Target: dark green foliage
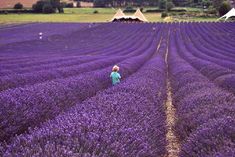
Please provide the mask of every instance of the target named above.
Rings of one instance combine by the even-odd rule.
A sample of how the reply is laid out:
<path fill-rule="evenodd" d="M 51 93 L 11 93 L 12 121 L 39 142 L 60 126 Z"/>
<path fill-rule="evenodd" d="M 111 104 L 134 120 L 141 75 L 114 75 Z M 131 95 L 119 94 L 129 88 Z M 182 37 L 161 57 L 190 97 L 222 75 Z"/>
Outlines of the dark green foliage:
<path fill-rule="evenodd" d="M 49 3 L 50 2 L 39 0 L 41 1 L 37 1 L 36 4 L 35 3 L 32 7 L 34 12 L 38 13 L 42 13 L 43 11 L 43 6 Z"/>
<path fill-rule="evenodd" d="M 32 7 L 34 12 L 39 13 L 44 13 L 43 9 L 45 5 L 46 6 L 48 7 L 46 7 L 49 11 L 50 9 L 49 13 L 50 12 L 52 11 L 51 10 L 49 6 L 51 6 L 52 7 L 54 11 L 53 11 L 54 13 L 57 9 L 59 13 L 63 13 L 63 4 L 60 3 L 60 0 L 38 0 L 40 1 L 36 1 L 38 2 L 32 6 L 34 7 Z"/>
<path fill-rule="evenodd" d="M 148 13 L 159 13 L 165 11 L 164 9 L 149 9 L 144 12 Z"/>
<path fill-rule="evenodd" d="M 219 15 L 222 16 L 227 13 L 227 12 L 231 10 L 232 7 L 231 6 L 229 2 L 226 1 L 222 3 L 219 9 Z"/>
<path fill-rule="evenodd" d="M 94 6 L 97 7 L 107 7 L 105 6 L 109 3 L 108 2 L 107 0 L 94 0 Z"/>
<path fill-rule="evenodd" d="M 14 9 L 7 10 L 3 9 L 4 10 L 0 10 L 0 14 L 21 14 L 21 13 L 25 14 L 29 14 L 30 12 L 30 14 L 34 13 L 33 10 L 29 9 L 22 9 L 18 10 L 20 9 L 16 9 L 12 10 Z"/>
<path fill-rule="evenodd" d="M 206 7 L 207 8 L 212 5 L 212 1 L 210 0 L 202 0 L 202 4 L 203 8 Z"/>
<path fill-rule="evenodd" d="M 125 13 L 134 13 L 136 11 L 133 7 L 129 6 L 128 6 L 122 11 Z"/>
<path fill-rule="evenodd" d="M 174 2 L 169 1 L 171 2 L 167 2 L 167 9 L 168 11 L 175 7 L 176 6 L 172 3 Z"/>
<path fill-rule="evenodd" d="M 148 9 L 144 12 L 149 13 L 158 13 L 163 12 L 166 10 L 164 9 Z M 187 12 L 187 10 L 185 9 L 176 9 L 172 8 L 174 9 L 169 10 L 169 12 Z"/>
<path fill-rule="evenodd" d="M 207 9 L 209 10 L 205 13 L 212 14 L 216 15 L 217 13 L 217 12 L 216 8 L 215 8 L 211 6 Z"/>
<path fill-rule="evenodd" d="M 55 13 L 55 10 L 51 4 L 45 4 L 43 7 L 43 13 L 47 14 L 54 13 Z"/>
<path fill-rule="evenodd" d="M 23 7 L 24 6 L 20 3 L 16 3 L 14 6 L 14 9 L 22 9 Z"/>
<path fill-rule="evenodd" d="M 192 0 L 172 0 L 175 5 L 178 6 L 182 6 L 185 7 L 190 6 L 195 2 Z"/>
<path fill-rule="evenodd" d="M 165 12 L 162 12 L 161 17 L 164 18 L 168 16 L 169 15 Z"/>
<path fill-rule="evenodd" d="M 69 3 L 63 2 L 60 3 L 61 7 L 66 8 L 66 5 Z"/>
<path fill-rule="evenodd" d="M 73 8 L 73 6 L 74 8 L 73 3 L 67 3 L 65 7 L 68 8 Z"/>
<path fill-rule="evenodd" d="M 166 0 L 159 0 L 159 4 L 158 4 L 160 9 L 165 9 L 166 7 Z"/>
<path fill-rule="evenodd" d="M 215 7 L 218 11 L 219 9 L 222 4 L 224 0 L 213 0 L 212 2 L 214 9 Z"/>
<path fill-rule="evenodd" d="M 172 1 L 160 0 L 159 3 L 159 8 L 162 9 L 166 9 L 166 6 L 168 11 L 170 10 L 174 7 L 175 7 L 174 3 Z"/>
<path fill-rule="evenodd" d="M 93 14 L 98 14 L 99 13 L 96 9 L 95 11 L 94 9 Z"/>

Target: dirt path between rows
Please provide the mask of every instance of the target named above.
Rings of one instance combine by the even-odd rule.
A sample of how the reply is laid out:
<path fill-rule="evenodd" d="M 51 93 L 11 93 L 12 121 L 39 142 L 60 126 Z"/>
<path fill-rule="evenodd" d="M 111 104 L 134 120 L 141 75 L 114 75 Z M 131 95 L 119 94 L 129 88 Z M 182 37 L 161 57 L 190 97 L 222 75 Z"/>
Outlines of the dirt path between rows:
<path fill-rule="evenodd" d="M 166 118 L 167 132 L 166 136 L 167 144 L 167 155 L 164 157 L 178 157 L 179 155 L 180 148 L 180 144 L 174 132 L 173 128 L 175 124 L 176 120 L 176 110 L 172 103 L 172 96 L 171 83 L 169 77 L 169 73 L 168 56 L 168 47 L 167 50 L 165 58 L 165 62 L 167 66 L 167 99 L 165 105 L 166 110 L 166 114 L 167 120 Z"/>

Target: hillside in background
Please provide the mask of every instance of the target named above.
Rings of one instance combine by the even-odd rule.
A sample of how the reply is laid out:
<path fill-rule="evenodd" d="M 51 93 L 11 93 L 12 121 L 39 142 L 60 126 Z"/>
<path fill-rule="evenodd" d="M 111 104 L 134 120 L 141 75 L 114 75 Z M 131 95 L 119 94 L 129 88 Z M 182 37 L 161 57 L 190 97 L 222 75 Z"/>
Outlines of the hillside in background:
<path fill-rule="evenodd" d="M 34 4 L 39 0 L 0 0 L 0 8 L 13 8 L 15 4 L 19 2 L 26 8 L 31 8 L 33 4 Z M 70 2 L 73 0 L 60 0 L 66 2 Z"/>
<path fill-rule="evenodd" d="M 29 7 L 33 7 L 31 6 L 37 2 L 37 0 L 0 0 L 0 8 L 13 8 L 15 4 L 19 2 L 25 6 L 23 7 L 31 8 Z"/>

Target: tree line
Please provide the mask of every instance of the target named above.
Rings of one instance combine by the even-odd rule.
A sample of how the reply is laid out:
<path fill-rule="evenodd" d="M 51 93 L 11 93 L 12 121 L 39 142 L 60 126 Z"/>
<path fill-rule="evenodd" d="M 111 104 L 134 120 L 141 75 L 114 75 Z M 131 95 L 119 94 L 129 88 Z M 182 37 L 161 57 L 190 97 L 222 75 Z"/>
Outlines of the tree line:
<path fill-rule="evenodd" d="M 225 0 L 73 0 L 79 3 L 80 1 L 87 2 L 93 2 L 95 7 L 132 7 L 139 6 L 137 7 L 154 6 L 159 7 L 159 9 L 165 9 L 169 10 L 175 6 L 196 7 L 200 7 L 205 9 L 209 9 L 222 15 L 228 12 L 232 7 L 229 1 Z M 32 6 L 33 12 L 38 13 L 54 13 L 56 12 L 63 13 L 63 9 L 66 5 L 59 0 L 39 0 Z M 23 8 L 23 4 L 17 3 L 14 8 L 19 9 Z M 72 6 L 73 8 L 73 4 L 71 4 Z"/>

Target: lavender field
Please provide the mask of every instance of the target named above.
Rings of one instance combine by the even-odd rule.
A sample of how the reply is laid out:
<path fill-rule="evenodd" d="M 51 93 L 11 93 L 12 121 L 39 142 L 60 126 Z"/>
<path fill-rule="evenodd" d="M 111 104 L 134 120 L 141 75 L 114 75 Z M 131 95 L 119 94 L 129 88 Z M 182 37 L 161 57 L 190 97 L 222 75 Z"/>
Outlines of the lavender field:
<path fill-rule="evenodd" d="M 55 23 L 39 23 L 0 27 L 0 156 L 7 157 L 42 157 L 47 156 L 62 157 L 235 157 L 235 23 L 218 23 L 213 22 L 209 23 Z M 112 86 L 110 75 L 112 68 L 116 63 L 119 67 L 122 78 L 120 84 Z"/>

